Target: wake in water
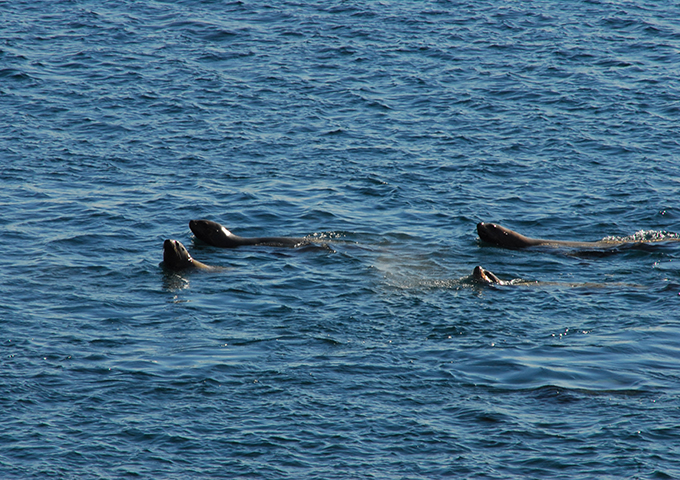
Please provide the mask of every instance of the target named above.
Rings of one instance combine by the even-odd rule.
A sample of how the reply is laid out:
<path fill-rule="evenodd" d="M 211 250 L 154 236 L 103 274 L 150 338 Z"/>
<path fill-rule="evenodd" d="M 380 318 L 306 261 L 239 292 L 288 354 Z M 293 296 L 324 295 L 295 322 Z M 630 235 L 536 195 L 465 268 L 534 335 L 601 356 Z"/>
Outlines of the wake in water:
<path fill-rule="evenodd" d="M 649 230 L 641 230 L 630 236 L 607 236 L 601 241 L 608 242 L 641 243 L 650 243 L 673 242 L 680 241 L 680 234 L 672 232 Z"/>

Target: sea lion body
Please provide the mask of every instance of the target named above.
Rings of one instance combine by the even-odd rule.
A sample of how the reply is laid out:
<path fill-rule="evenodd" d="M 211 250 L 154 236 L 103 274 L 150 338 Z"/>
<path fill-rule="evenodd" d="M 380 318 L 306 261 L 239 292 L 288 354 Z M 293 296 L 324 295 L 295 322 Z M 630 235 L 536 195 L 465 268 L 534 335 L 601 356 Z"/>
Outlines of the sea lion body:
<path fill-rule="evenodd" d="M 235 235 L 219 223 L 208 220 L 190 220 L 189 225 L 191 230 L 197 238 L 206 243 L 213 246 L 223 248 L 232 248 L 249 245 L 256 245 L 282 247 L 295 247 L 310 244 L 309 239 L 298 237 L 242 237 Z"/>
<path fill-rule="evenodd" d="M 579 248 L 613 248 L 618 247 L 627 243 L 631 245 L 637 245 L 642 242 L 627 242 L 609 241 L 605 240 L 593 242 L 586 242 L 568 241 L 545 239 L 539 239 L 527 237 L 497 224 L 481 222 L 477 224 L 477 231 L 479 236 L 483 241 L 507 248 L 524 248 L 534 246 L 563 246 Z"/>
<path fill-rule="evenodd" d="M 209 266 L 192 258 L 188 251 L 181 242 L 171 239 L 164 240 L 164 252 L 163 256 L 164 264 L 167 268 L 174 270 L 195 269 L 211 270 L 217 268 Z"/>

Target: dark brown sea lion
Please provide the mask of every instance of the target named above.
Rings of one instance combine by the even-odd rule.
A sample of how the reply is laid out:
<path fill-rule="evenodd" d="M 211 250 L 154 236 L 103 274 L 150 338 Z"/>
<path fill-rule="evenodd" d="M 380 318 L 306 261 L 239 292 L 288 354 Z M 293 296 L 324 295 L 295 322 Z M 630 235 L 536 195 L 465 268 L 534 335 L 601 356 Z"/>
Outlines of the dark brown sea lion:
<path fill-rule="evenodd" d="M 505 285 L 509 283 L 499 279 L 496 275 L 480 266 L 476 266 L 473 270 L 472 276 L 474 281 L 484 284 L 494 284 Z"/>
<path fill-rule="evenodd" d="M 483 285 L 501 285 L 524 286 L 548 286 L 578 288 L 609 288 L 614 287 L 641 288 L 645 288 L 640 285 L 617 282 L 602 283 L 592 282 L 587 282 L 581 283 L 575 282 L 533 281 L 518 279 L 507 281 L 499 279 L 496 275 L 480 266 L 476 266 L 473 270 L 472 279 L 475 283 Z"/>
<path fill-rule="evenodd" d="M 171 239 L 164 240 L 164 252 L 163 256 L 164 266 L 173 270 L 179 270 L 195 268 L 199 269 L 210 270 L 218 268 L 209 266 L 192 258 L 188 251 L 181 242 Z"/>
<path fill-rule="evenodd" d="M 208 220 L 190 220 L 189 225 L 191 230 L 198 239 L 212 246 L 224 248 L 234 248 L 240 246 L 251 245 L 257 245 L 281 247 L 295 247 L 307 245 L 311 243 L 308 239 L 299 237 L 242 237 L 235 235 L 219 223 Z"/>
<path fill-rule="evenodd" d="M 607 239 L 591 242 L 567 241 L 559 240 L 530 238 L 497 224 L 481 222 L 477 224 L 477 231 L 480 238 L 484 241 L 502 247 L 516 249 L 535 246 L 548 246 L 557 247 L 562 246 L 586 249 L 614 251 L 620 249 L 648 249 L 650 245 L 666 242 L 680 242 L 680 236 L 666 232 L 645 232 L 655 234 L 649 238 L 635 238 L 639 235 L 622 239 Z"/>
<path fill-rule="evenodd" d="M 479 236 L 483 241 L 507 248 L 522 248 L 541 245 L 554 246 L 582 247 L 583 248 L 609 248 L 618 246 L 626 242 L 613 241 L 581 242 L 530 238 L 497 224 L 481 222 L 477 224 L 477 231 Z"/>

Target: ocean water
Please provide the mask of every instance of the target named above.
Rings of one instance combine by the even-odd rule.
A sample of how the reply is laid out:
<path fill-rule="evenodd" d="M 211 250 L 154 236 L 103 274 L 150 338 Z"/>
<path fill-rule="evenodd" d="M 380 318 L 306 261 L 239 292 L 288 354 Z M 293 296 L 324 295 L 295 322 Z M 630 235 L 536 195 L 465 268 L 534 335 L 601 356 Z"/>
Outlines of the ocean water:
<path fill-rule="evenodd" d="M 0 279 L 0 465 L 1 478 L 496 479 L 680 478 L 680 244 L 668 240 L 649 248 L 607 252 L 572 249 L 505 250 L 479 241 L 476 222 L 496 222 L 532 237 L 591 241 L 608 237 L 673 239 L 680 229 L 680 7 L 676 2 L 562 1 L 154 1 L 0 1 L 0 244 L 5 254 Z M 240 236 L 311 236 L 322 248 L 245 247 L 229 250 L 207 246 L 192 236 L 187 223 L 194 218 L 215 219 Z M 225 269 L 174 273 L 159 267 L 166 238 L 179 239 L 196 259 Z M 469 280 L 476 264 L 517 285 L 481 286 Z"/>

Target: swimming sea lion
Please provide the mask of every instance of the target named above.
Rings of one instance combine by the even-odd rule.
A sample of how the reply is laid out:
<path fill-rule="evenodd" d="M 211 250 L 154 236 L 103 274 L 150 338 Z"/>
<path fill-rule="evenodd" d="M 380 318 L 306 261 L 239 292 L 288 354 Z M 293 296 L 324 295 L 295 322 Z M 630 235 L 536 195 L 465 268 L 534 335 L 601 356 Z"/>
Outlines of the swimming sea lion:
<path fill-rule="evenodd" d="M 477 224 L 477 231 L 479 236 L 483 241 L 507 248 L 522 248 L 534 246 L 561 246 L 581 248 L 614 249 L 623 246 L 630 248 L 643 248 L 646 244 L 665 241 L 678 241 L 678 238 L 662 238 L 658 240 L 637 241 L 607 240 L 603 240 L 592 242 L 565 241 L 559 240 L 530 238 L 497 224 L 481 222 Z"/>
<path fill-rule="evenodd" d="M 223 248 L 232 248 L 247 245 L 257 245 L 283 247 L 296 247 L 310 244 L 309 240 L 305 238 L 293 237 L 242 237 L 235 235 L 219 223 L 208 220 L 190 220 L 189 225 L 191 230 L 197 238 L 210 245 Z"/>
<path fill-rule="evenodd" d="M 502 285 L 525 286 L 550 286 L 576 288 L 606 288 L 613 287 L 644 288 L 640 285 L 617 282 L 601 283 L 593 282 L 577 283 L 579 282 L 532 281 L 519 279 L 515 279 L 511 281 L 500 280 L 496 275 L 480 266 L 476 266 L 473 270 L 472 276 L 472 280 L 476 283 L 484 285 Z"/>
<path fill-rule="evenodd" d="M 191 268 L 206 269 L 211 270 L 218 267 L 212 267 L 193 259 L 182 243 L 176 240 L 170 239 L 164 240 L 164 253 L 163 255 L 164 265 L 168 268 L 175 270 L 179 270 Z"/>
<path fill-rule="evenodd" d="M 622 242 L 606 242 L 602 241 L 596 242 L 580 242 L 540 239 L 527 237 L 497 224 L 481 222 L 477 224 L 477 231 L 480 238 L 486 242 L 495 244 L 502 247 L 513 248 L 522 248 L 540 245 L 557 245 L 578 247 L 615 246 Z"/>
<path fill-rule="evenodd" d="M 496 275 L 480 266 L 476 266 L 473 270 L 472 276 L 475 281 L 479 283 L 488 284 L 494 284 L 505 285 L 509 283 L 499 279 Z"/>

